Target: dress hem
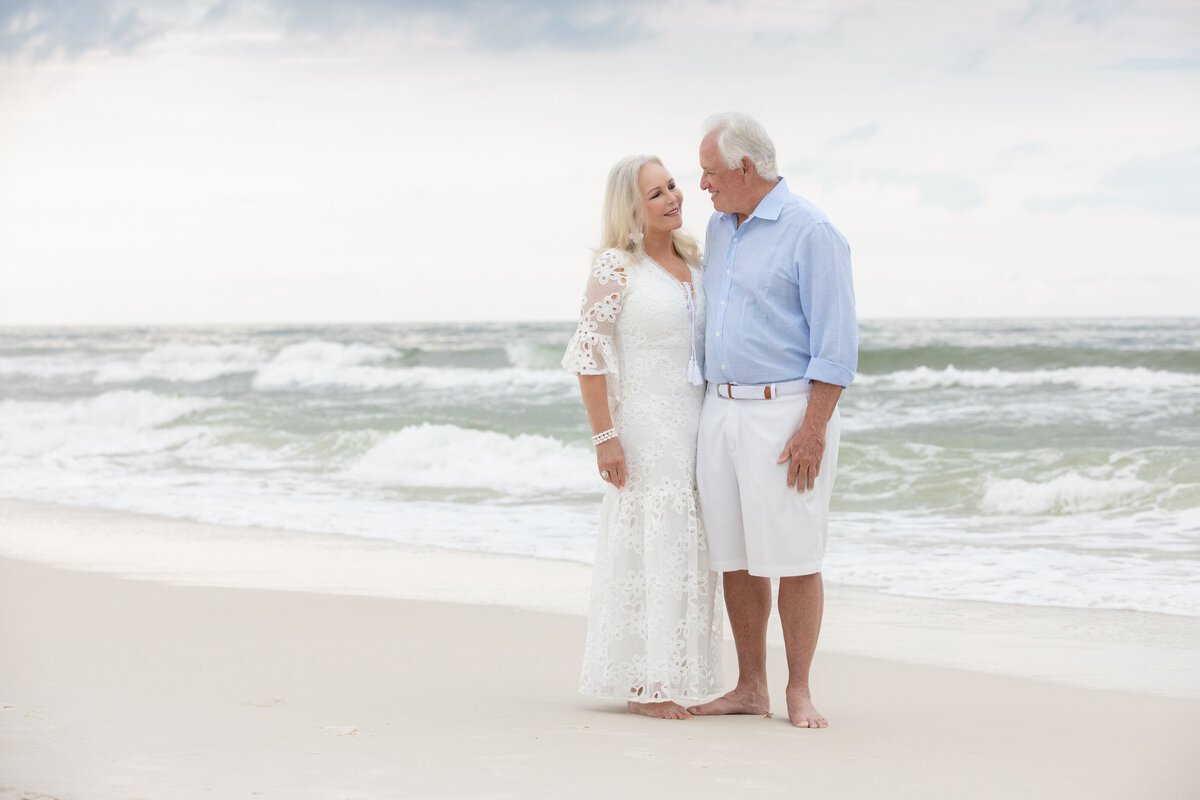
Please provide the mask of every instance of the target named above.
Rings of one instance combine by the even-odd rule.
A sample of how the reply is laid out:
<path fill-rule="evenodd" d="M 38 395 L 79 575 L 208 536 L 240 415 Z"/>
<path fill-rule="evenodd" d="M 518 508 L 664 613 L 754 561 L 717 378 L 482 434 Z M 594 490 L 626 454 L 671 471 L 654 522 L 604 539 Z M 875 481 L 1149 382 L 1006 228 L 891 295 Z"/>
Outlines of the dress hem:
<path fill-rule="evenodd" d="M 707 698 L 719 693 L 720 690 L 698 695 L 681 694 L 667 697 L 660 697 L 656 699 L 642 699 L 640 695 L 634 696 L 610 694 L 590 693 L 581 689 L 578 693 L 583 696 L 592 699 L 602 700 L 625 701 L 639 703 L 678 702 L 684 701 L 691 702 L 703 701 Z"/>

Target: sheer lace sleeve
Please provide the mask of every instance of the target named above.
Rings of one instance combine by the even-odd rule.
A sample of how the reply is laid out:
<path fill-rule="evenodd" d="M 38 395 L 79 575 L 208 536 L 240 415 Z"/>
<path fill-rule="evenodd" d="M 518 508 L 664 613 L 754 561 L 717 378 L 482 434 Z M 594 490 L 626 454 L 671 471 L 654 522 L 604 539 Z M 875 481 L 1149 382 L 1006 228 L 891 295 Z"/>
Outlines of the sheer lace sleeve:
<path fill-rule="evenodd" d="M 622 255 L 617 249 L 609 249 L 600 254 L 593 264 L 583 299 L 580 322 L 568 345 L 562 361 L 562 367 L 569 372 L 580 375 L 616 373 L 617 365 L 614 349 L 614 335 L 623 295 L 628 280 Z"/>

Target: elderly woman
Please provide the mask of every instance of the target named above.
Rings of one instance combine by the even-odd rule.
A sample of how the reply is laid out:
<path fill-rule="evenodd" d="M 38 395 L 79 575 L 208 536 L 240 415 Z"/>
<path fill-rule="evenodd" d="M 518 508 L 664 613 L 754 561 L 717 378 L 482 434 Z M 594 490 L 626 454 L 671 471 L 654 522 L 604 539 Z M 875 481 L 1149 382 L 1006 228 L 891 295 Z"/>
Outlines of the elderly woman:
<path fill-rule="evenodd" d="M 593 698 L 624 699 L 633 712 L 668 719 L 690 718 L 686 706 L 720 689 L 722 628 L 716 575 L 709 570 L 706 540 L 698 508 L 695 475 L 696 437 L 705 386 L 697 356 L 703 353 L 704 307 L 698 243 L 681 229 L 682 193 L 658 157 L 637 155 L 618 162 L 609 173 L 604 204 L 602 245 L 589 274 L 579 325 L 563 359 L 563 368 L 577 375 L 595 443 L 599 476 L 607 483 L 601 509 L 590 611 L 580 692 Z"/>

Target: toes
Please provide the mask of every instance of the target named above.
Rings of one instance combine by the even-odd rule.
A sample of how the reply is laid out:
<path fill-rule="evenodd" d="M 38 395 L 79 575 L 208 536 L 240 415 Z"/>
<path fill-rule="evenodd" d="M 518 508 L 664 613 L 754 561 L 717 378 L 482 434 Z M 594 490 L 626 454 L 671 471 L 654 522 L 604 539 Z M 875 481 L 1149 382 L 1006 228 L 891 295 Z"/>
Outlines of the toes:
<path fill-rule="evenodd" d="M 627 707 L 634 713 L 661 719 L 691 719 L 693 715 L 686 709 L 672 702 L 645 704 L 637 704 L 631 701 L 627 701 Z"/>
<path fill-rule="evenodd" d="M 808 729 L 809 728 L 816 729 L 828 727 L 828 722 L 825 718 L 819 717 L 814 718 L 802 717 L 791 721 L 795 727 Z"/>

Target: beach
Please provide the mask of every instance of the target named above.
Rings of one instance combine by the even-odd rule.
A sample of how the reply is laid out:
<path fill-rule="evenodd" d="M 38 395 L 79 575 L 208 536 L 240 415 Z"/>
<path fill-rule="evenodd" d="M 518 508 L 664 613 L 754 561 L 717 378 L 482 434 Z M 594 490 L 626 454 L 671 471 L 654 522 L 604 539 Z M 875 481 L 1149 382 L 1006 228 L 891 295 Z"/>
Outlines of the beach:
<path fill-rule="evenodd" d="M 1200 239 L 1200 1 L 895 3 L 188 2 L 0 1 L 0 800 L 705 798 L 1200 800 Z M 754 588 L 704 569 L 743 565 L 782 576 L 789 648 L 775 607 L 765 627 L 771 713 L 662 721 L 578 692 L 702 704 L 740 687 L 728 609 L 737 621 L 750 707 L 761 711 L 761 647 L 742 636 Z M 819 490 L 784 495 L 785 472 L 820 460 Z M 804 420 L 759 427 L 811 393 Z M 797 717 L 830 727 L 795 729 L 785 708 L 788 678 Z M 702 383 L 706 422 L 692 435 Z M 765 81 L 730 64 L 769 66 Z"/>
<path fill-rule="evenodd" d="M 587 565 L 315 536 L 304 540 L 269 530 L 215 526 L 146 515 L 3 500 L 0 516 L 0 798 L 376 798 L 688 796 L 704 798 L 818 792 L 827 797 L 1195 798 L 1200 791 L 1200 619 L 1130 612 L 1028 608 L 892 597 L 831 584 L 823 641 L 813 668 L 816 698 L 832 725 L 821 732 L 792 729 L 782 709 L 783 655 L 775 644 L 770 657 L 774 717 L 698 718 L 682 722 L 647 719 L 574 692 L 584 634 Z M 733 652 L 727 640 L 727 673 L 734 675 Z"/>
<path fill-rule="evenodd" d="M 1200 477 L 1193 454 L 1200 439 L 1199 319 L 1170 320 L 876 320 L 863 322 L 859 374 L 841 402 L 844 430 L 825 562 L 826 610 L 813 673 L 814 701 L 832 723 L 825 731 L 794 730 L 785 720 L 782 639 L 776 617 L 768 629 L 774 717 L 652 720 L 577 694 L 601 487 L 575 380 L 557 366 L 573 323 L 0 328 L 0 798 L 190 800 L 194 798 L 733 797 L 814 792 L 833 798 L 1200 798 Z M 731 640 L 725 636 L 726 682 L 737 674 Z"/>

